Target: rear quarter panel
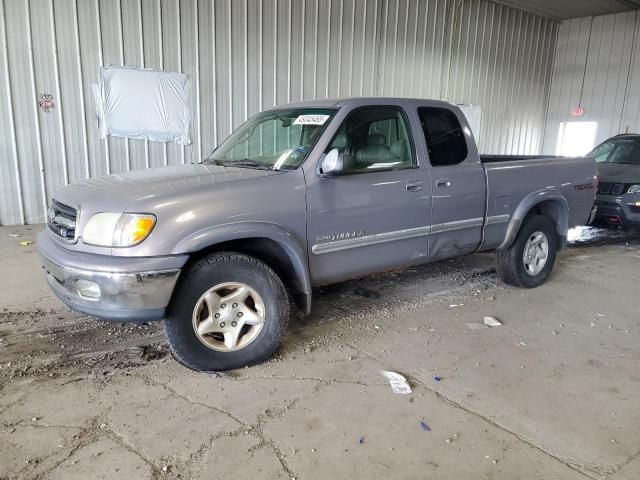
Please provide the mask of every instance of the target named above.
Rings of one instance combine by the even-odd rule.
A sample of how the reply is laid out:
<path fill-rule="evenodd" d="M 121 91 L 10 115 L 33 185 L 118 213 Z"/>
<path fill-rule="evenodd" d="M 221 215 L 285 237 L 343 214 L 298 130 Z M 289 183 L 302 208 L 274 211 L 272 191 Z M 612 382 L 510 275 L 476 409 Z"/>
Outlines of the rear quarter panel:
<path fill-rule="evenodd" d="M 487 217 L 496 219 L 495 223 L 488 222 L 485 231 L 485 238 L 481 249 L 486 250 L 503 246 L 510 227 L 516 230 L 531 208 L 544 201 L 555 201 L 566 209 L 566 218 L 558 224 L 559 235 L 566 235 L 566 229 L 587 223 L 595 197 L 597 182 L 597 169 L 593 159 L 585 157 L 573 158 L 546 158 L 485 164 L 487 179 Z"/>

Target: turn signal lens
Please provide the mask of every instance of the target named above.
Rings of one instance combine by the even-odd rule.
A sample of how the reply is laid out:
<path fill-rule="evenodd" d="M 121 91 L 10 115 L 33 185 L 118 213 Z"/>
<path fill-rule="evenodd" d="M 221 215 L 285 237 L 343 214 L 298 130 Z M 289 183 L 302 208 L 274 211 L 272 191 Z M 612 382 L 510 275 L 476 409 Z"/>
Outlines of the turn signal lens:
<path fill-rule="evenodd" d="M 123 214 L 118 222 L 114 233 L 113 246 L 127 247 L 135 245 L 143 241 L 151 232 L 155 224 L 156 220 L 155 216 L 146 214 Z"/>
<path fill-rule="evenodd" d="M 128 247 L 136 245 L 143 241 L 151 232 L 156 222 L 156 216 L 149 214 L 109 213 L 97 213 L 91 217 L 84 228 L 82 239 L 84 243 L 92 245 L 108 247 Z"/>

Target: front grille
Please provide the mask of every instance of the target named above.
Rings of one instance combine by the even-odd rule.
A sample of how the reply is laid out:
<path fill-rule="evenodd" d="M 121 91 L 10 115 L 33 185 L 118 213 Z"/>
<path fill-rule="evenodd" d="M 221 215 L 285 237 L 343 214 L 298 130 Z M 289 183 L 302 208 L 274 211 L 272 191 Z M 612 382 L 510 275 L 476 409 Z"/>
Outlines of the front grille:
<path fill-rule="evenodd" d="M 611 193 L 612 185 L 614 184 L 608 183 L 600 183 L 598 193 L 603 194 L 609 194 Z"/>
<path fill-rule="evenodd" d="M 598 193 L 603 194 L 620 195 L 624 193 L 628 190 L 629 186 L 628 184 L 618 183 L 604 182 L 599 184 Z"/>
<path fill-rule="evenodd" d="M 612 190 L 612 194 L 615 195 L 619 195 L 623 193 L 625 185 L 623 184 L 617 183 L 613 185 Z"/>
<path fill-rule="evenodd" d="M 74 208 L 53 200 L 52 204 L 47 213 L 47 227 L 57 236 L 68 242 L 74 242 L 76 239 L 76 230 L 77 210 Z"/>

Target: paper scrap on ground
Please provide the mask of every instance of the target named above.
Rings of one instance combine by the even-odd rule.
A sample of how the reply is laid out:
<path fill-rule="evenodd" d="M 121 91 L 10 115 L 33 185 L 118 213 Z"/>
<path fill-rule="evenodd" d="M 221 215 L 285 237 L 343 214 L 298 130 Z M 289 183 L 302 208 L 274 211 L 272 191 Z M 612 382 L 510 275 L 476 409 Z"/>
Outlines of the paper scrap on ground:
<path fill-rule="evenodd" d="M 484 319 L 484 324 L 488 326 L 493 327 L 501 326 L 503 324 L 494 317 L 490 316 L 485 316 Z"/>
<path fill-rule="evenodd" d="M 394 393 L 403 394 L 411 394 L 412 390 L 405 377 L 397 373 L 393 372 L 385 371 L 381 371 L 382 375 L 389 380 L 392 389 Z"/>
<path fill-rule="evenodd" d="M 19 242 L 21 246 L 28 246 L 34 243 L 32 242 L 34 241 L 22 241 L 20 242 Z"/>

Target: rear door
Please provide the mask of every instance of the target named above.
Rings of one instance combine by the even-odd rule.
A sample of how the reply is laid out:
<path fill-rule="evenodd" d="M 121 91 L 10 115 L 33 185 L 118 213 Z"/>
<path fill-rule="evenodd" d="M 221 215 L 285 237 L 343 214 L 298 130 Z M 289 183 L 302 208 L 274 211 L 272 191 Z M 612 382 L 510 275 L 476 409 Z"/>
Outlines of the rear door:
<path fill-rule="evenodd" d="M 462 114 L 443 107 L 425 107 L 418 107 L 418 114 L 427 148 L 431 171 L 432 192 L 431 231 L 429 246 L 429 255 L 431 259 L 444 258 L 476 251 L 481 242 L 486 203 L 486 188 L 484 171 L 478 155 L 472 135 Z"/>
<path fill-rule="evenodd" d="M 356 108 L 345 115 L 335 117 L 341 123 L 325 150 L 339 149 L 343 157 L 345 170 L 341 176 L 324 178 L 316 171 L 305 171 L 307 186 L 308 235 L 310 271 L 314 284 L 329 283 L 369 273 L 425 261 L 428 257 L 428 244 L 430 201 L 430 181 L 426 169 L 419 166 L 406 110 L 399 105 L 379 105 Z"/>

